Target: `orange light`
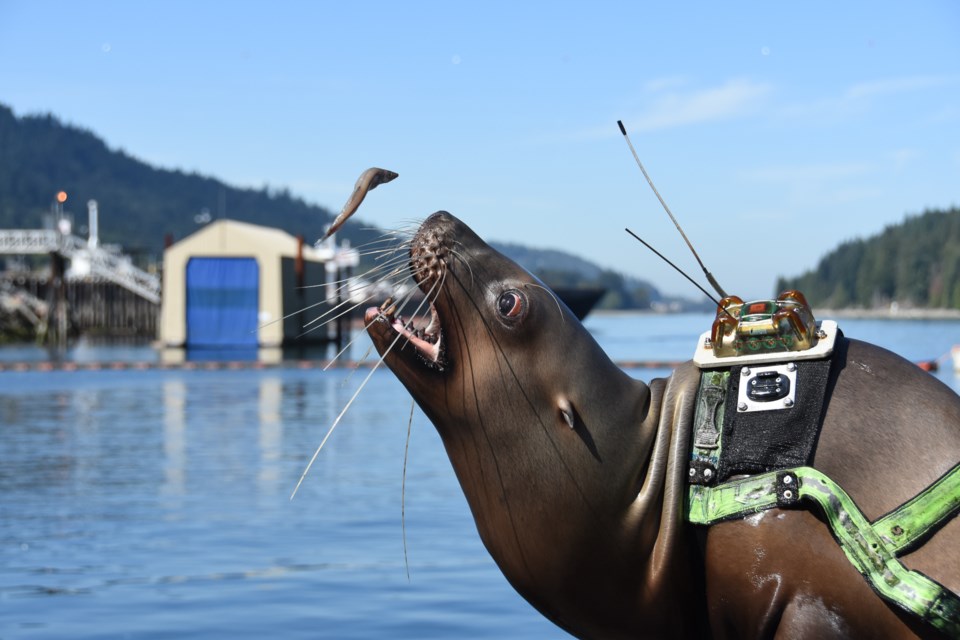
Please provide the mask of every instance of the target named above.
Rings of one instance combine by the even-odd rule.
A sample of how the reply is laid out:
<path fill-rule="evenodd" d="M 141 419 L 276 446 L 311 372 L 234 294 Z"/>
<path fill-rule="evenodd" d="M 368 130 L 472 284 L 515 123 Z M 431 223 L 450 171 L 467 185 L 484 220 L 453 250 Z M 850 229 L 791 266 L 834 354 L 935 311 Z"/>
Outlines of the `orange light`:
<path fill-rule="evenodd" d="M 67 200 L 67 193 L 64 191 L 59 191 L 56 196 L 57 201 L 62 204 L 63 203 Z"/>

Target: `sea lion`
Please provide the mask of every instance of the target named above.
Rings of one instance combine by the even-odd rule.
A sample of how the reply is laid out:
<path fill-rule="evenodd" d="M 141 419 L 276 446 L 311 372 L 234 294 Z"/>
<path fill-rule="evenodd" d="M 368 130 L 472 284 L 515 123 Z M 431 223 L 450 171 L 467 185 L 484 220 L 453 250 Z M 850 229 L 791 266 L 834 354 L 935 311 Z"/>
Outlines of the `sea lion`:
<path fill-rule="evenodd" d="M 371 308 L 365 314 L 372 343 L 438 430 L 473 514 L 481 539 L 512 586 L 546 617 L 575 636 L 591 638 L 758 638 L 762 637 L 875 638 L 925 636 L 935 630 L 879 598 L 847 559 L 814 509 L 773 510 L 706 528 L 684 522 L 685 478 L 699 371 L 691 364 L 681 365 L 670 377 L 643 384 L 615 366 L 577 319 L 534 277 L 487 245 L 466 225 L 444 211 L 429 216 L 410 243 L 410 270 L 432 304 L 430 327 L 415 331 L 391 309 Z M 920 492 L 960 460 L 960 397 L 937 380 L 887 350 L 855 340 L 845 340 L 842 366 L 834 377 L 814 465 L 844 487 L 871 520 Z M 952 520 L 903 561 L 957 592 L 960 585 L 960 521 Z"/>

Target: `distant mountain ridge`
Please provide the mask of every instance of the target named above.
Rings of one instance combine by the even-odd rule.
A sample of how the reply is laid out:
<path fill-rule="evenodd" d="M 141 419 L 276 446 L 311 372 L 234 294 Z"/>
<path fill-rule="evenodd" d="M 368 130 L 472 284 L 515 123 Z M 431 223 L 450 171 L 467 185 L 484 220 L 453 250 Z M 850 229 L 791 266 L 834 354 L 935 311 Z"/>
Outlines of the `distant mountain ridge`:
<path fill-rule="evenodd" d="M 494 240 L 489 243 L 499 251 L 534 272 L 566 270 L 577 273 L 587 280 L 600 280 L 604 270 L 597 265 L 567 252 L 554 249 L 537 249 L 514 243 L 502 242 Z"/>
<path fill-rule="evenodd" d="M 702 308 L 701 304 L 687 300 L 665 297 L 657 288 L 647 281 L 604 269 L 597 265 L 567 252 L 553 249 L 534 249 L 517 244 L 491 241 L 491 246 L 537 275 L 552 287 L 576 288 L 603 287 L 609 291 L 599 304 L 600 308 L 614 309 L 647 309 L 659 304 L 683 309 Z"/>

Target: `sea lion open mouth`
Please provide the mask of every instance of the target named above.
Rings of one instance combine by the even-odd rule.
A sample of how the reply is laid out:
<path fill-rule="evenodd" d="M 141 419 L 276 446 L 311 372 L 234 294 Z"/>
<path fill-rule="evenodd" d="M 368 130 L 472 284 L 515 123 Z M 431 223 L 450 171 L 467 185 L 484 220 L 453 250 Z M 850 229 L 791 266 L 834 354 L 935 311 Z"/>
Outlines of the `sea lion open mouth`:
<path fill-rule="evenodd" d="M 404 318 L 396 313 L 397 309 L 392 299 L 388 299 L 379 307 L 367 310 L 365 318 L 368 325 L 372 323 L 379 323 L 386 324 L 397 336 L 405 339 L 407 343 L 414 347 L 422 362 L 430 368 L 442 371 L 445 367 L 445 353 L 442 332 L 439 321 L 439 316 L 434 305 L 430 303 L 430 320 L 425 328 L 417 328 L 413 321 Z"/>
<path fill-rule="evenodd" d="M 424 327 L 422 322 L 399 315 L 393 299 L 389 298 L 377 308 L 368 309 L 365 314 L 365 320 L 368 327 L 386 324 L 395 335 L 394 340 L 401 338 L 414 347 L 422 363 L 432 370 L 443 371 L 447 366 L 447 355 L 440 316 L 436 303 L 447 272 L 445 260 L 448 250 L 445 244 L 446 236 L 440 229 L 439 218 L 436 214 L 424 222 L 410 243 L 410 272 L 425 297 L 424 304 L 429 305 L 429 318 Z M 405 345 L 399 345 L 401 353 Z"/>

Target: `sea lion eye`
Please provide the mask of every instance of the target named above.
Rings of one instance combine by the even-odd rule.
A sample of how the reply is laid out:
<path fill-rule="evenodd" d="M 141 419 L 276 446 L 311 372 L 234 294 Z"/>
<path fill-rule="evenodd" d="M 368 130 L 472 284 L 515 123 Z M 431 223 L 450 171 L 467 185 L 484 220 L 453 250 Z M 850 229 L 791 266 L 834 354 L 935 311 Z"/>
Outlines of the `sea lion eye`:
<path fill-rule="evenodd" d="M 501 316 L 507 318 L 514 318 L 518 316 L 523 312 L 526 302 L 524 297 L 519 291 L 513 290 L 502 293 L 497 302 L 497 309 Z"/>

